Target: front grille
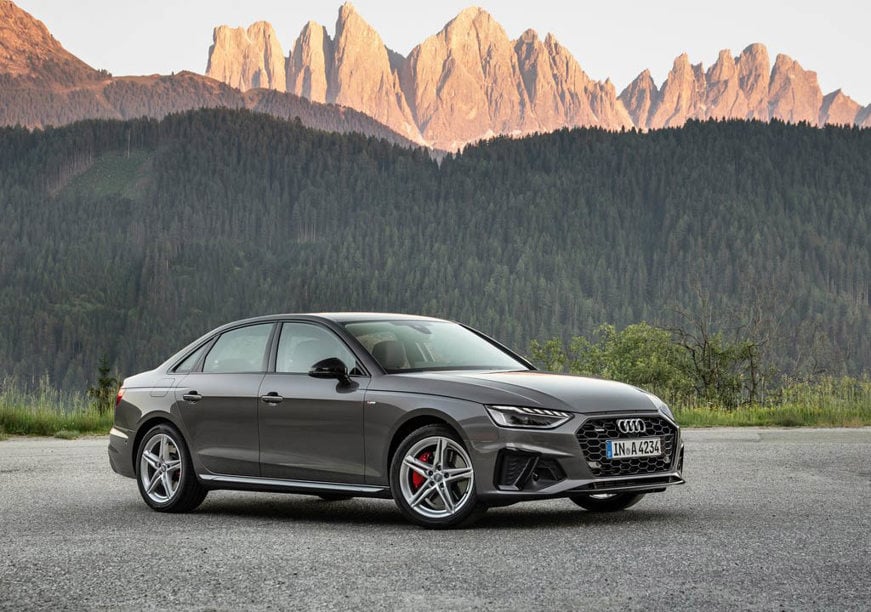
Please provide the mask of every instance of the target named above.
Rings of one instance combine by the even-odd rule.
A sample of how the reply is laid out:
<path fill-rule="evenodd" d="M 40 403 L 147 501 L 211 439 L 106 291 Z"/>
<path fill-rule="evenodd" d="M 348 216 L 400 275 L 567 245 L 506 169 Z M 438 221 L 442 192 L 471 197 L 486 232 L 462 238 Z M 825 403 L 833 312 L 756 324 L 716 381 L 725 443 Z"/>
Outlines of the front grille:
<path fill-rule="evenodd" d="M 645 426 L 645 432 L 625 434 L 618 431 L 617 420 L 627 418 L 623 416 L 617 418 L 594 418 L 586 421 L 578 431 L 576 435 L 585 459 L 595 477 L 629 476 L 671 471 L 674 460 L 676 428 L 664 418 L 657 416 L 639 416 L 630 418 L 641 418 Z M 663 455 L 656 457 L 648 457 L 607 460 L 605 447 L 607 439 L 628 439 L 658 437 L 662 438 Z"/>

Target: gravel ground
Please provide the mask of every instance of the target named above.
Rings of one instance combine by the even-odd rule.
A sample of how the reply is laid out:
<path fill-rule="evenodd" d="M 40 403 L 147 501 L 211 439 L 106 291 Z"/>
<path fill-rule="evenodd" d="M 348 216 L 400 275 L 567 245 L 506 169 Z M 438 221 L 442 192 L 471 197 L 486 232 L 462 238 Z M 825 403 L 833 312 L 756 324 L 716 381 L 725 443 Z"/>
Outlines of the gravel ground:
<path fill-rule="evenodd" d="M 197 512 L 183 516 L 152 513 L 140 499 L 134 481 L 115 475 L 108 466 L 105 437 L 79 440 L 13 439 L 0 443 L 0 608 L 5 609 L 315 609 L 622 609 L 668 610 L 675 609 L 871 609 L 871 428 L 844 430 L 719 429 L 686 431 L 686 485 L 648 497 L 629 511 L 611 515 L 586 514 L 568 500 L 528 503 L 492 510 L 473 528 L 447 532 L 424 531 L 406 523 L 390 501 L 364 499 L 330 503 L 306 496 L 213 492 Z"/>

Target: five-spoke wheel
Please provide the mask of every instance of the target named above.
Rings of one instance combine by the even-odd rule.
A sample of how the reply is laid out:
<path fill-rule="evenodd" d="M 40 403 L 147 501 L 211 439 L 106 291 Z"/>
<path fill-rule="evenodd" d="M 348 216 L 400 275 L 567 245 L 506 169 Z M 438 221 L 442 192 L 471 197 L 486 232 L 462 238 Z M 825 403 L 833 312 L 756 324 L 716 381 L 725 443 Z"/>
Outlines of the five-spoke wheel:
<path fill-rule="evenodd" d="M 185 512 L 196 508 L 206 497 L 207 491 L 196 479 L 188 452 L 181 434 L 169 424 L 161 423 L 148 431 L 142 439 L 137 450 L 137 479 L 141 495 L 147 504 L 155 510 L 171 512 Z"/>
<path fill-rule="evenodd" d="M 452 527 L 472 521 L 484 508 L 477 500 L 475 488 L 474 472 L 470 458 L 462 443 L 450 429 L 439 425 L 430 425 L 412 432 L 399 446 L 393 458 L 391 469 L 391 488 L 395 501 L 404 514 L 415 523 L 429 527 Z"/>
<path fill-rule="evenodd" d="M 142 449 L 139 468 L 141 481 L 146 494 L 154 502 L 160 504 L 170 501 L 178 491 L 180 480 L 182 464 L 178 448 L 174 440 L 167 434 L 159 433 L 149 439 Z"/>

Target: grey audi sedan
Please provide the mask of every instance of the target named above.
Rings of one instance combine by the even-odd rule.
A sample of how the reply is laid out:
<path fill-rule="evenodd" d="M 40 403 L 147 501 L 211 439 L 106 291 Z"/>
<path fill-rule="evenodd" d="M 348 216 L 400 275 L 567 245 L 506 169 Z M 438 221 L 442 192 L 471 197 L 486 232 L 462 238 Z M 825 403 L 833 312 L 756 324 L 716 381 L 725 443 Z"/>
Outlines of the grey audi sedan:
<path fill-rule="evenodd" d="M 362 496 L 392 498 L 409 521 L 433 529 L 468 524 L 488 508 L 528 500 L 566 497 L 589 511 L 619 511 L 634 505 L 645 495 L 682 482 L 683 447 L 680 430 L 667 406 L 654 395 L 622 383 L 538 372 L 527 360 L 485 335 L 461 324 L 422 316 L 362 313 L 275 315 L 233 322 L 207 333 L 153 370 L 127 378 L 118 393 L 108 453 L 113 471 L 136 480 L 144 502 L 156 511 L 187 512 L 199 506 L 210 490 L 231 489 L 317 495 L 328 501 Z"/>

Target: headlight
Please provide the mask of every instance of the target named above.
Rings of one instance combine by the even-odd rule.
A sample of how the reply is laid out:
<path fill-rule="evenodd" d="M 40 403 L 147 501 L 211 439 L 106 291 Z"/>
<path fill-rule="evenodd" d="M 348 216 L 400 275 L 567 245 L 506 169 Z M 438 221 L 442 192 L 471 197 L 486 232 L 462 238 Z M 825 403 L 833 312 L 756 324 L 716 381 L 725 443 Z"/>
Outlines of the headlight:
<path fill-rule="evenodd" d="M 486 407 L 491 418 L 498 426 L 516 428 L 548 429 L 558 427 L 571 419 L 573 414 L 554 410 L 513 406 L 503 406 L 497 405 Z"/>

